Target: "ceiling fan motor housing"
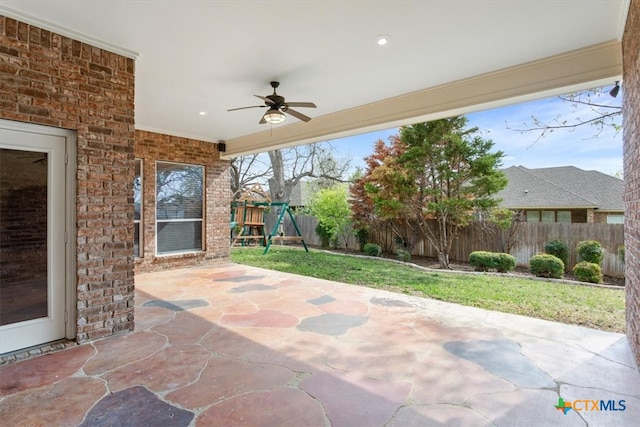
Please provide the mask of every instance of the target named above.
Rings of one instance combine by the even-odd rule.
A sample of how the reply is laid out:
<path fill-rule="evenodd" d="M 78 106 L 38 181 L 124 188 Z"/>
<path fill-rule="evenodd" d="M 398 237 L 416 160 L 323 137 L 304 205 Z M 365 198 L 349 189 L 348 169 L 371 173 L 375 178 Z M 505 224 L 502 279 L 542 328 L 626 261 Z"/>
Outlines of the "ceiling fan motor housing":
<path fill-rule="evenodd" d="M 285 100 L 284 97 L 275 94 L 273 95 L 268 95 L 265 97 L 269 99 L 274 103 L 271 105 L 279 106 L 283 104 Z"/>

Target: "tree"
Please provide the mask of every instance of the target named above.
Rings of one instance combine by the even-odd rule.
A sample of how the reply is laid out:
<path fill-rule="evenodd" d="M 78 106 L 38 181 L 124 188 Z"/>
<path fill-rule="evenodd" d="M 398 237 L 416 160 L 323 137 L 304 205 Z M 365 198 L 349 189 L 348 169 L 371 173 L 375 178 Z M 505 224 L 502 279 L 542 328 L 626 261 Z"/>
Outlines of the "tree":
<path fill-rule="evenodd" d="M 416 242 L 416 236 L 423 236 L 435 248 L 441 268 L 450 268 L 449 256 L 452 245 L 460 228 L 468 224 L 477 210 L 487 210 L 497 205 L 498 201 L 491 196 L 505 187 L 507 182 L 506 176 L 497 168 L 501 165 L 502 152 L 490 153 L 493 142 L 474 135 L 478 132 L 478 128 L 464 129 L 468 120 L 464 117 L 454 117 L 400 128 L 400 136 L 393 141 L 396 146 L 390 148 L 388 156 L 372 170 L 364 186 L 367 196 L 372 200 L 375 215 L 395 226 L 395 232 L 412 247 Z"/>
<path fill-rule="evenodd" d="M 276 150 L 268 152 L 271 163 L 273 175 L 269 180 L 270 193 L 274 201 L 289 202 L 293 188 L 304 178 L 316 178 L 334 181 L 341 181 L 343 175 L 349 168 L 350 160 L 337 161 L 332 154 L 333 148 L 329 145 L 311 144 L 303 146 L 295 147 L 284 150 Z"/>
<path fill-rule="evenodd" d="M 327 237 L 329 241 L 337 241 L 340 236 L 347 247 L 347 240 L 350 229 L 350 215 L 351 213 L 347 199 L 347 191 L 345 185 L 334 185 L 334 187 L 322 189 L 315 193 L 310 204 L 310 211 L 318 220 L 319 226 Z"/>
<path fill-rule="evenodd" d="M 350 187 L 350 196 L 349 203 L 352 214 L 352 219 L 355 229 L 360 231 L 364 235 L 371 234 L 385 223 L 389 222 L 377 216 L 377 212 L 374 208 L 374 201 L 369 191 L 367 192 L 366 187 L 374 182 L 372 175 L 377 168 L 382 166 L 386 158 L 399 156 L 399 135 L 393 135 L 388 138 L 390 142 L 388 146 L 383 140 L 377 140 L 374 145 L 374 153 L 365 158 L 366 169 L 361 176 L 355 176 Z"/>
<path fill-rule="evenodd" d="M 230 186 L 233 199 L 237 199 L 240 195 L 241 190 L 253 183 L 258 183 L 265 180 L 271 173 L 271 166 L 262 153 L 236 157 L 231 160 L 230 169 L 230 177 L 231 181 Z"/>
<path fill-rule="evenodd" d="M 334 149 L 329 143 L 317 143 L 307 145 L 270 151 L 266 155 L 262 154 L 240 157 L 233 159 L 231 173 L 231 185 L 233 193 L 250 183 L 267 184 L 273 201 L 284 202 L 289 202 L 293 188 L 304 178 L 316 178 L 323 181 L 322 186 L 328 186 L 327 182 L 341 182 L 344 174 L 350 167 L 350 159 L 346 158 L 338 159 L 334 156 Z"/>
<path fill-rule="evenodd" d="M 482 221 L 482 230 L 492 235 L 499 234 L 500 242 L 500 251 L 506 253 L 511 253 L 512 248 L 517 242 L 516 238 L 519 226 L 524 222 L 524 212 L 521 210 L 514 211 L 506 208 L 493 208 L 488 211 L 486 221 Z"/>

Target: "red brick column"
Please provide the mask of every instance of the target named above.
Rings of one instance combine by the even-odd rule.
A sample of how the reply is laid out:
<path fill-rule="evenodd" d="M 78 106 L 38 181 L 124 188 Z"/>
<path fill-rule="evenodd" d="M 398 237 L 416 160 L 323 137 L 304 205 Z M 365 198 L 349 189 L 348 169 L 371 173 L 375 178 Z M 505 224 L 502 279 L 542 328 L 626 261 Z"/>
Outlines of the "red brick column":
<path fill-rule="evenodd" d="M 625 244 L 626 248 L 625 261 L 627 333 L 631 345 L 635 353 L 636 361 L 640 368 L 640 0 L 632 0 L 628 16 L 622 45 L 623 49 L 623 86 L 624 90 L 623 111 L 624 171 L 625 189 L 624 194 L 625 216 Z"/>
<path fill-rule="evenodd" d="M 131 201 L 134 172 L 134 66 L 133 60 L 7 17 L 0 16 L 0 118 L 75 130 L 77 134 L 77 158 L 70 161 L 76 161 L 77 173 L 76 213 L 77 223 L 77 340 L 82 341 L 107 336 L 119 331 L 134 330 L 133 224 L 133 205 Z"/>

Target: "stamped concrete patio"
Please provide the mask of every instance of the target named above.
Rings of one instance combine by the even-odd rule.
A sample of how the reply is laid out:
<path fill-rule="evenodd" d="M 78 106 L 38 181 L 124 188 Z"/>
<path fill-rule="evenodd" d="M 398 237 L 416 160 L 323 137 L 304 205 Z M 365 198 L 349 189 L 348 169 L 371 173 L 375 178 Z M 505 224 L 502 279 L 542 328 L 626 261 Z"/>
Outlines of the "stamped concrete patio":
<path fill-rule="evenodd" d="M 447 303 L 232 264 L 137 275 L 136 331 L 0 367 L 0 420 L 6 426 L 119 426 L 405 426 L 636 426 L 640 417 L 640 376 L 623 335 L 461 306 Z M 558 409 L 560 398 L 573 404 L 573 409 Z"/>

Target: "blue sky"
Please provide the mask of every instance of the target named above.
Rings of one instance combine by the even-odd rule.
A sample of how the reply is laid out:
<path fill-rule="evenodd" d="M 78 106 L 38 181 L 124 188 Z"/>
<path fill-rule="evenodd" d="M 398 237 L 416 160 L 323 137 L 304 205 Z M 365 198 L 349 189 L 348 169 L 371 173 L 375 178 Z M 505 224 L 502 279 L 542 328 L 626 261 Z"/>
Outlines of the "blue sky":
<path fill-rule="evenodd" d="M 574 166 L 586 170 L 595 170 L 611 175 L 622 174 L 622 133 L 607 127 L 598 135 L 595 127 L 586 125 L 572 130 L 556 130 L 537 140 L 540 132 L 519 132 L 512 130 L 524 127 L 524 123 L 532 124 L 531 115 L 550 124 L 558 116 L 562 121 L 578 117 L 583 120 L 593 116 L 590 106 L 576 105 L 552 97 L 535 101 L 468 114 L 469 126 L 478 127 L 483 137 L 494 141 L 494 151 L 504 151 L 503 167 L 521 165 L 530 168 L 561 166 Z M 352 167 L 359 166 L 364 167 L 363 158 L 372 153 L 375 141 L 381 139 L 387 142 L 389 136 L 397 133 L 397 128 L 380 131 L 330 141 L 339 156 L 352 156 Z M 622 90 L 615 100 L 607 93 L 613 85 L 593 98 L 596 103 L 611 105 L 621 105 Z"/>

